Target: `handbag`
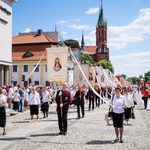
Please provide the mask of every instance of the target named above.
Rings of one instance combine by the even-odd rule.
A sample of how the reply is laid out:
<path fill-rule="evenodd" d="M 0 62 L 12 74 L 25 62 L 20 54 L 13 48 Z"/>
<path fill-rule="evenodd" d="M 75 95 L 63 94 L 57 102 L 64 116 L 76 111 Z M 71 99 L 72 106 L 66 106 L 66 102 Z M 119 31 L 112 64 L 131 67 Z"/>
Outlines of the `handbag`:
<path fill-rule="evenodd" d="M 112 117 L 113 115 L 113 109 L 111 107 L 109 108 L 108 117 Z"/>
<path fill-rule="evenodd" d="M 145 100 L 145 98 L 146 97 L 142 96 L 142 100 Z"/>
<path fill-rule="evenodd" d="M 133 101 L 135 106 L 136 104 L 137 106 L 137 102 L 135 101 Z"/>
<path fill-rule="evenodd" d="M 133 109 L 131 113 L 131 118 L 134 119 L 135 119 L 135 115 Z"/>

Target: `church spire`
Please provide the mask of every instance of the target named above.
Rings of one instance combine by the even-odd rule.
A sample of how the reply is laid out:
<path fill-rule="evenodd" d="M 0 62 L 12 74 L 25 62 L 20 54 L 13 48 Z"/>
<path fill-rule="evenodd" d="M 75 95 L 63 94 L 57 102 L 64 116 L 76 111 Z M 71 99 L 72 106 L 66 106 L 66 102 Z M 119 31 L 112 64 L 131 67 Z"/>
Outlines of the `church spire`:
<path fill-rule="evenodd" d="M 101 0 L 101 7 L 99 12 L 99 16 L 98 20 L 97 25 L 98 26 L 104 23 L 104 18 L 103 5 L 103 0 Z"/>
<path fill-rule="evenodd" d="M 81 47 L 84 47 L 85 46 L 84 35 L 84 31 L 82 31 L 82 38 L 81 43 Z"/>
<path fill-rule="evenodd" d="M 55 25 L 55 32 L 57 32 L 57 25 Z"/>

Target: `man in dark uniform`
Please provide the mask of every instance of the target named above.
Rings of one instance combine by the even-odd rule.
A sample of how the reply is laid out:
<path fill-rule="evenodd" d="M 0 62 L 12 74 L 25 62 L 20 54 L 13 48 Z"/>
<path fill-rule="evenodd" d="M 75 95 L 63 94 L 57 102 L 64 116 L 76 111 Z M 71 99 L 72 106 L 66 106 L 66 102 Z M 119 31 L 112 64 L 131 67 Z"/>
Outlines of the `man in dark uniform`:
<path fill-rule="evenodd" d="M 80 109 L 81 107 L 82 114 L 82 118 L 83 118 L 85 114 L 84 107 L 84 98 L 85 92 L 80 88 L 82 87 L 78 86 L 78 90 L 76 91 L 75 98 L 77 106 L 77 112 L 79 120 L 81 116 L 80 113 Z"/>
<path fill-rule="evenodd" d="M 94 99 L 95 95 L 92 89 L 90 87 L 87 93 L 87 96 L 89 100 L 89 112 L 91 109 L 91 102 L 92 104 L 92 110 L 94 110 Z"/>
<path fill-rule="evenodd" d="M 66 135 L 67 133 L 67 125 L 68 127 L 67 118 L 68 114 L 69 106 L 71 103 L 71 95 L 70 91 L 67 90 L 67 84 L 65 83 L 63 84 L 62 85 L 62 90 L 59 90 L 56 95 L 57 110 L 58 120 L 58 124 L 60 132 L 59 134 L 62 135 Z"/>
<path fill-rule="evenodd" d="M 100 97 L 99 97 L 96 95 L 95 97 L 96 107 L 99 107 L 100 105 Z M 98 94 L 100 95 L 101 91 L 99 90 L 101 90 L 99 86 L 97 85 L 95 89 Z"/>

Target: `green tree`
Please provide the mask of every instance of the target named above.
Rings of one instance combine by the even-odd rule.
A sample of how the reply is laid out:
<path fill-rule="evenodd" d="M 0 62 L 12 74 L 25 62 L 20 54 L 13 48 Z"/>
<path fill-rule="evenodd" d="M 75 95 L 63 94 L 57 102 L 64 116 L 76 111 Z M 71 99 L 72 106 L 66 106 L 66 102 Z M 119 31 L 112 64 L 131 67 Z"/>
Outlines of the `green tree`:
<path fill-rule="evenodd" d="M 150 71 L 146 73 L 145 74 L 145 80 L 146 82 L 150 81 Z"/>
<path fill-rule="evenodd" d="M 133 84 L 137 84 L 137 83 L 140 79 L 137 77 L 129 77 L 128 80 L 130 82 Z"/>
<path fill-rule="evenodd" d="M 80 52 L 80 60 L 81 64 L 94 64 L 94 60 L 93 59 L 90 55 L 86 53 Z"/>
<path fill-rule="evenodd" d="M 104 69 L 108 69 L 113 73 L 114 73 L 114 69 L 112 63 L 108 61 L 104 60 L 98 62 L 94 65 L 98 66 L 102 66 Z"/>

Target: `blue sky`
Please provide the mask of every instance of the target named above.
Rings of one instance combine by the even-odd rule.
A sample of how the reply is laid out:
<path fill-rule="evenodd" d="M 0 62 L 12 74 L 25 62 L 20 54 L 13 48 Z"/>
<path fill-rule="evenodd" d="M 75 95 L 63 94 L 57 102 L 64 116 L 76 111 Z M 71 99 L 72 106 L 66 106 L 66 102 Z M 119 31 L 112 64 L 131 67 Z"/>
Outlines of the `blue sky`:
<path fill-rule="evenodd" d="M 147 71 L 150 71 L 150 7 L 150 0 L 103 0 L 104 14 L 106 19 L 108 23 L 108 46 L 110 49 L 110 59 L 114 66 L 115 70 L 115 74 L 127 74 L 128 76 L 132 76 L 142 74 Z M 13 9 L 13 36 L 20 32 L 35 31 L 40 28 L 44 31 L 54 31 L 56 24 L 58 30 L 62 35 L 64 39 L 74 38 L 80 41 L 81 37 L 82 30 L 84 30 L 85 36 L 85 41 L 86 45 L 95 45 L 95 28 L 98 17 L 98 9 L 101 3 L 101 0 L 18 0 L 18 2 L 14 4 Z"/>

